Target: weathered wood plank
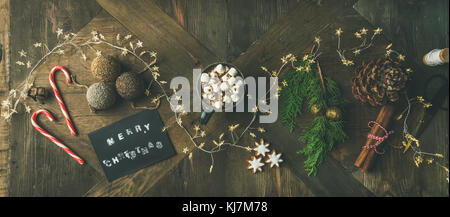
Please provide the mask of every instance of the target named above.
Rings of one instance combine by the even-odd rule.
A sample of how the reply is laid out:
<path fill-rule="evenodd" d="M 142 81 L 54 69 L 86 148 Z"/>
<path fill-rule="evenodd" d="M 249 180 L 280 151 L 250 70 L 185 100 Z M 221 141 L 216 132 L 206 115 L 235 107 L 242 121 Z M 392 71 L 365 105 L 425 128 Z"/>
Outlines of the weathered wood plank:
<path fill-rule="evenodd" d="M 337 56 L 334 52 L 336 44 L 336 38 L 333 30 L 340 27 L 348 32 L 357 31 L 363 27 L 371 26 L 342 2 L 334 1 L 328 1 L 319 6 L 308 3 L 302 3 L 286 17 L 271 27 L 268 32 L 258 40 L 234 62 L 242 70 L 254 76 L 262 76 L 263 72 L 259 69 L 261 65 L 274 70 L 280 66 L 280 57 L 288 53 L 292 53 L 301 56 L 309 50 L 316 35 L 322 37 L 321 49 L 323 53 L 320 58 L 322 68 L 325 73 L 337 81 L 341 88 L 345 97 L 352 100 L 350 83 L 351 71 L 340 64 Z M 300 130 L 296 130 L 293 134 L 289 134 L 288 130 L 278 123 L 265 125 L 268 130 L 269 138 L 276 138 L 277 148 L 285 154 L 289 166 L 296 175 L 300 177 L 315 195 L 371 195 L 371 193 L 366 189 L 343 168 L 340 163 L 330 158 L 321 167 L 319 173 L 316 177 L 308 177 L 304 171 L 302 162 L 304 158 L 294 153 L 302 147 L 298 145 L 297 137 L 302 134 Z M 356 141 L 365 137 L 363 132 L 354 127 L 370 118 L 370 114 L 376 114 L 376 110 L 360 106 L 354 102 L 346 112 L 353 114 L 362 114 L 363 118 L 356 115 L 345 117 L 348 124 L 346 130 L 349 135 L 349 139 L 335 148 L 333 156 L 340 160 L 344 166 L 349 165 L 347 162 L 353 161 L 353 156 L 359 151 L 361 144 Z M 309 115 L 305 114 L 297 120 L 299 128 L 304 128 L 311 118 Z M 357 42 L 350 38 L 345 38 L 342 43 L 346 46 L 354 46 Z M 363 57 L 377 56 L 372 53 Z M 326 16 L 315 16 L 318 14 L 326 14 Z M 383 51 L 378 50 L 378 55 Z M 385 42 L 376 42 L 381 44 Z"/>
<path fill-rule="evenodd" d="M 277 40 L 271 41 L 267 40 L 269 41 L 264 41 L 268 43 L 264 43 L 265 46 L 270 46 Z M 349 180 L 345 179 L 344 179 L 343 183 L 351 185 L 353 184 L 357 185 L 359 183 L 351 182 L 346 182 Z M 337 11 L 336 7 L 332 7 L 328 6 L 330 7 L 325 9 L 330 9 L 331 12 L 335 12 Z M 263 52 L 254 52 L 253 55 L 262 55 L 265 53 Z M 366 192 L 363 194 L 367 194 L 368 192 L 362 188 L 361 190 L 361 187 L 359 187 L 362 192 Z M 356 190 L 354 189 L 351 191 L 347 191 L 350 192 L 358 191 L 358 188 L 357 187 Z M 320 19 L 319 23 L 325 23 L 325 21 L 321 20 Z M 255 58 L 260 61 L 262 60 L 257 58 Z M 123 8 L 121 7 L 117 7 L 120 8 L 123 10 Z M 289 24 L 286 24 L 286 26 L 289 26 Z M 254 68 L 260 68 L 258 67 L 260 66 L 256 67 Z M 312 11 L 311 14 L 314 14 Z M 134 26 L 138 26 L 136 25 L 131 25 Z M 311 8 L 307 8 L 305 9 L 309 9 Z M 260 49 L 261 47 L 257 48 Z M 268 60 L 266 59 L 265 59 L 266 61 Z M 318 11 L 313 11 L 316 12 Z M 293 28 L 288 28 L 291 29 Z M 141 6 L 143 6 L 142 4 Z M 329 11 L 328 13 L 330 13 Z M 308 25 L 307 27 L 309 27 Z M 322 25 L 321 27 L 323 27 Z M 288 29 L 287 27 L 286 29 Z M 293 31 L 292 29 L 291 31 Z M 311 38 L 313 38 L 312 36 Z M 305 50 L 304 48 L 303 50 Z M 277 57 L 276 59 L 278 59 Z M 238 60 L 237 62 L 239 62 Z M 249 62 L 251 62 L 250 60 Z M 248 71 L 247 69 L 246 71 Z M 341 188 L 340 190 L 342 190 Z M 285 36 L 286 38 L 286 35 Z M 351 178 L 350 179 L 351 181 Z"/>
<path fill-rule="evenodd" d="M 229 61 L 237 56 L 262 34 L 280 17 L 286 14 L 290 6 L 295 5 L 298 1 L 230 1 L 226 2 L 220 1 L 186 1 L 182 0 L 166 1 L 155 1 L 159 7 L 174 19 L 184 21 L 183 23 L 177 22 L 207 47 L 216 52 L 220 59 Z M 192 160 L 185 159 L 145 195 L 150 196 L 166 195 L 175 196 L 189 195 L 194 196 L 283 196 L 302 195 L 307 196 L 311 194 L 301 181 L 296 178 L 287 168 L 282 168 L 280 180 L 281 190 L 276 189 L 277 183 L 274 172 L 269 170 L 262 175 L 254 175 L 246 169 L 246 160 L 250 154 L 242 149 L 228 148 L 222 152 L 214 155 L 215 166 L 212 174 L 209 174 L 208 169 L 203 165 L 209 165 L 210 159 L 208 154 L 201 152 L 195 153 Z M 249 139 L 243 139 L 240 144 L 250 144 L 255 142 Z M 217 131 L 225 130 L 226 123 L 216 127 Z M 217 118 L 223 114 L 215 114 L 213 118 Z M 207 8 L 217 8 L 211 11 Z M 164 188 L 168 185 L 174 188 Z M 203 184 L 198 184 L 201 179 Z M 248 17 L 243 21 L 242 17 Z M 230 37 L 234 31 L 234 37 Z M 228 35 L 228 39 L 223 37 Z M 210 182 L 211 178 L 215 181 Z M 242 25 L 248 23 L 250 25 Z"/>
<path fill-rule="evenodd" d="M 7 96 L 9 92 L 10 62 L 10 0 L 0 0 L 0 17 L 3 17 L 0 21 L 0 101 L 3 101 Z M 9 195 L 9 180 L 10 170 L 9 163 L 10 153 L 9 130 L 8 123 L 3 120 L 3 117 L 0 121 L 0 197 Z"/>
<path fill-rule="evenodd" d="M 193 169 L 198 176 L 197 176 L 193 178 L 198 179 L 200 177 L 205 177 L 205 178 L 201 180 L 215 180 L 214 182 L 212 181 L 208 181 L 208 183 L 214 183 L 215 186 L 220 185 L 220 182 L 223 182 L 224 178 L 220 178 L 224 176 L 220 173 L 224 173 L 224 170 L 221 168 L 225 165 L 227 165 L 227 163 L 223 162 L 223 156 L 225 155 L 220 154 L 216 156 L 215 155 L 216 161 L 221 163 L 216 163 L 216 166 L 212 175 L 208 175 L 209 164 L 206 163 L 208 162 L 203 163 L 203 169 L 202 167 L 198 168 L 198 166 Z M 252 175 L 248 173 L 249 172 L 245 170 L 245 160 L 240 159 L 241 164 L 238 168 L 240 169 L 236 169 L 236 167 L 230 168 L 228 168 L 229 172 L 234 173 L 238 171 L 246 175 L 243 175 L 249 180 L 260 180 L 257 182 L 266 182 L 271 183 L 270 179 L 264 179 L 252 177 Z M 221 193 L 219 192 L 224 192 L 224 190 L 220 190 L 218 193 L 216 189 L 215 195 L 236 195 L 237 192 L 239 196 L 240 195 L 255 195 L 254 191 L 258 193 L 263 192 L 262 195 L 266 194 L 257 187 L 259 186 L 254 186 L 251 191 L 248 187 L 245 192 L 239 191 L 231 191 L 229 190 L 225 192 L 228 194 Z M 207 125 L 211 126 L 215 126 L 215 124 L 211 122 L 217 121 L 217 123 L 221 123 L 226 122 L 227 124 L 225 117 L 221 116 L 222 115 L 216 114 L 212 121 Z M 193 187 L 192 185 L 185 189 L 189 189 L 189 192 L 196 192 L 195 196 L 196 195 L 201 195 L 201 192 L 204 192 L 201 187 L 205 188 L 206 184 L 201 186 L 197 185 L 197 187 L 194 186 L 194 190 L 195 189 L 199 188 L 198 190 L 194 191 L 192 187 Z M 222 46 L 224 51 L 227 51 L 226 46 L 229 46 L 226 41 L 225 41 L 218 44 L 216 43 L 218 46 Z M 181 191 L 176 191 L 174 190 L 172 194 L 179 195 Z M 225 124 L 221 124 L 218 126 L 222 126 L 223 130 L 227 131 L 226 130 Z M 232 185 L 230 185 L 229 189 L 233 189 L 235 187 Z M 234 179 L 232 175 L 228 180 L 229 181 Z M 205 153 L 200 153 L 198 154 L 194 154 L 195 156 L 200 155 Z M 201 6 L 210 8 L 212 6 Z M 226 162 L 231 162 L 227 158 Z M 252 186 L 251 183 L 247 186 Z M 265 184 L 271 186 L 272 184 Z M 220 38 L 222 36 L 218 36 L 220 40 Z M 179 166 L 180 169 L 183 166 Z M 216 126 L 215 128 L 217 130 L 218 130 Z M 189 176 L 188 175 L 189 173 L 185 175 Z M 220 189 L 225 189 L 226 188 L 222 188 Z M 216 23 L 217 25 L 217 21 L 216 19 Z M 224 56 L 223 53 L 222 56 Z M 209 24 L 210 25 L 213 23 Z M 215 28 L 214 26 L 213 29 Z M 207 165 L 206 167 L 204 166 Z M 201 175 L 198 174 L 203 174 Z"/>
<path fill-rule="evenodd" d="M 10 126 L 11 161 L 10 163 L 11 171 L 9 191 L 9 196 L 80 196 L 97 180 L 94 175 L 95 171 L 87 167 L 80 167 L 64 154 L 59 148 L 36 132 L 30 125 L 30 114 L 24 114 L 22 106 L 19 106 L 20 113 L 14 116 Z M 62 28 L 66 31 L 78 31 L 98 13 L 101 9 L 94 1 L 11 1 L 11 43 L 11 63 L 20 60 L 29 60 L 33 62 L 37 61 L 43 54 L 41 49 L 32 49 L 35 42 L 41 42 L 52 47 L 56 42 L 56 36 L 55 32 L 57 28 Z M 26 68 L 13 64 L 11 68 L 11 86 L 15 87 L 24 80 L 28 72 Z M 23 50 L 28 52 L 26 58 L 20 56 L 17 52 Z M 52 64 L 59 64 L 58 59 Z M 54 104 L 52 108 L 58 108 Z"/>
<path fill-rule="evenodd" d="M 151 2 L 135 1 L 122 2 L 118 1 L 98 1 L 102 6 L 120 22 L 126 24 L 127 28 L 139 38 L 147 45 L 159 52 L 161 79 L 170 79 L 178 75 L 185 75 L 188 79 L 192 77 L 192 68 L 215 61 L 217 61 L 216 56 L 201 45 L 196 40 L 171 18 L 155 5 Z M 103 195 L 101 196 L 114 195 L 130 196 L 134 195 L 138 196 L 143 194 L 155 184 L 155 183 L 175 166 L 186 156 L 182 151 L 183 148 L 192 146 L 182 129 L 177 127 L 169 128 L 169 136 L 174 144 L 179 155 L 162 163 L 140 171 L 127 178 L 117 180 L 112 185 L 100 184 L 89 191 L 86 195 L 90 196 Z M 173 114 L 168 105 L 163 103 L 159 111 L 163 121 L 167 124 L 171 119 L 173 123 Z M 192 123 L 199 116 L 193 115 L 189 115 L 183 123 Z M 128 16 L 130 13 L 139 14 L 143 14 L 139 18 Z M 134 184 L 128 188 L 122 186 L 128 186 L 132 183 Z"/>
<path fill-rule="evenodd" d="M 448 79 L 448 64 L 436 67 L 428 67 L 422 64 L 422 56 L 434 48 L 449 47 L 448 24 L 449 19 L 448 14 L 449 2 L 444 0 L 436 1 L 412 1 L 404 2 L 380 0 L 373 1 L 361 0 L 355 5 L 355 9 L 371 23 L 384 29 L 386 36 L 391 40 L 395 49 L 405 54 L 408 62 L 414 69 L 413 79 L 409 84 L 409 96 L 421 95 L 430 100 L 431 95 L 444 83 L 439 80 L 434 80 L 426 87 L 426 82 L 430 76 L 441 75 Z M 401 196 L 448 196 L 448 184 L 445 180 L 446 175 L 445 171 L 433 165 L 424 165 L 418 168 L 414 165 L 411 150 L 408 154 L 396 153 L 389 153 L 379 161 L 372 174 L 355 174 L 368 188 L 380 195 Z M 423 150 L 432 153 L 440 153 L 447 157 L 443 161 L 448 163 L 448 145 L 449 139 L 448 134 L 449 120 L 448 111 L 440 110 L 435 116 L 429 126 L 420 138 Z M 398 133 L 401 128 L 401 123 L 394 123 Z M 448 108 L 448 98 L 442 107 Z M 396 138 L 394 143 L 399 145 L 400 139 Z M 410 129 L 414 128 L 414 122 L 410 122 Z M 428 94 L 423 93 L 426 88 L 430 90 Z"/>

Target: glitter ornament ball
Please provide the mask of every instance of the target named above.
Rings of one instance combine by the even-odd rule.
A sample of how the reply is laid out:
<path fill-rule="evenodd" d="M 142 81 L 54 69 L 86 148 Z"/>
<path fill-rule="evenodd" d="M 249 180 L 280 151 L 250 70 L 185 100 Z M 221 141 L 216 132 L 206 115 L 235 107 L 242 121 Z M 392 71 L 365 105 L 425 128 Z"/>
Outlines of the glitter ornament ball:
<path fill-rule="evenodd" d="M 103 55 L 99 55 L 92 61 L 91 66 L 91 71 L 96 80 L 100 81 L 109 82 L 114 82 L 116 78 L 120 75 L 121 67 L 119 62 L 114 58 L 110 56 Z"/>
<path fill-rule="evenodd" d="M 342 113 L 340 109 L 336 107 L 332 107 L 328 109 L 327 109 L 326 113 L 326 117 L 332 120 L 340 120 L 342 116 Z"/>
<path fill-rule="evenodd" d="M 313 104 L 310 109 L 310 110 L 313 115 L 317 115 L 322 114 L 322 110 L 321 109 L 317 104 Z"/>
<path fill-rule="evenodd" d="M 137 74 L 129 72 L 127 72 L 120 75 L 116 80 L 116 84 L 115 82 L 117 92 L 121 97 L 127 100 L 130 100 L 135 99 L 143 95 L 145 90 L 144 83 L 142 79 Z"/>
<path fill-rule="evenodd" d="M 88 88 L 86 96 L 88 103 L 93 109 L 98 110 L 102 110 L 110 108 L 115 103 L 116 99 L 116 93 L 115 91 L 112 83 L 99 82 L 93 84 Z"/>

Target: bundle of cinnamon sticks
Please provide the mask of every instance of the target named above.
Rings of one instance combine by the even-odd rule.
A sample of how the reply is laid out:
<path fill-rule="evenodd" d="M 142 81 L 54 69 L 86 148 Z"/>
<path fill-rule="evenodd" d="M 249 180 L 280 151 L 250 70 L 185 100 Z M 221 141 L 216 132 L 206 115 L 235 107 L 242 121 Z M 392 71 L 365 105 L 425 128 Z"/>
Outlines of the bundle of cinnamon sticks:
<path fill-rule="evenodd" d="M 362 148 L 360 153 L 354 164 L 356 166 L 361 168 L 363 172 L 368 172 L 371 168 L 375 160 L 377 154 L 375 150 L 373 149 Z M 382 127 L 387 128 L 391 119 L 395 109 L 393 105 L 387 104 L 382 107 L 377 117 L 376 122 L 380 124 Z M 376 125 L 371 129 L 370 134 L 381 137 L 386 133 L 377 125 Z M 366 142 L 364 147 L 370 147 L 378 141 L 370 138 L 367 138 Z"/>

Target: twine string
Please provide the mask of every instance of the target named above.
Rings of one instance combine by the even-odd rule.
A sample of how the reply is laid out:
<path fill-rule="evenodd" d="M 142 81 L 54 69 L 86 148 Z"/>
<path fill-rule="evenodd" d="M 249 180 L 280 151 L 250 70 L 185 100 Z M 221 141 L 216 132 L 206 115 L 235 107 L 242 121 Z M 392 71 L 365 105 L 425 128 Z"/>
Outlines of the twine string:
<path fill-rule="evenodd" d="M 362 148 L 368 149 L 372 149 L 378 154 L 384 154 L 385 151 L 379 152 L 377 149 L 378 146 L 392 134 L 395 132 L 393 131 L 388 131 L 382 126 L 378 123 L 374 121 L 370 121 L 368 124 L 369 128 L 371 128 L 376 124 L 379 128 L 383 130 L 385 134 L 383 137 L 377 136 L 373 134 L 368 133 L 368 138 L 376 140 L 376 143 L 373 145 L 367 145 Z"/>

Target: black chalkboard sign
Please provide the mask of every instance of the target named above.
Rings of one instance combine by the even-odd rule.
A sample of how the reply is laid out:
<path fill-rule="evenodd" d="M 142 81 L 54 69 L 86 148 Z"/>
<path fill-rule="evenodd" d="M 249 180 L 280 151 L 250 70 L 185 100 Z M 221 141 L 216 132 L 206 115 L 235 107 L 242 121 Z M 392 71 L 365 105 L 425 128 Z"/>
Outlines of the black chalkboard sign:
<path fill-rule="evenodd" d="M 168 158 L 176 154 L 172 144 L 166 132 L 162 132 L 163 123 L 157 111 L 153 110 L 145 110 L 100 129 L 92 132 L 88 135 L 108 180 L 111 181 L 127 174 L 129 174 Z"/>

